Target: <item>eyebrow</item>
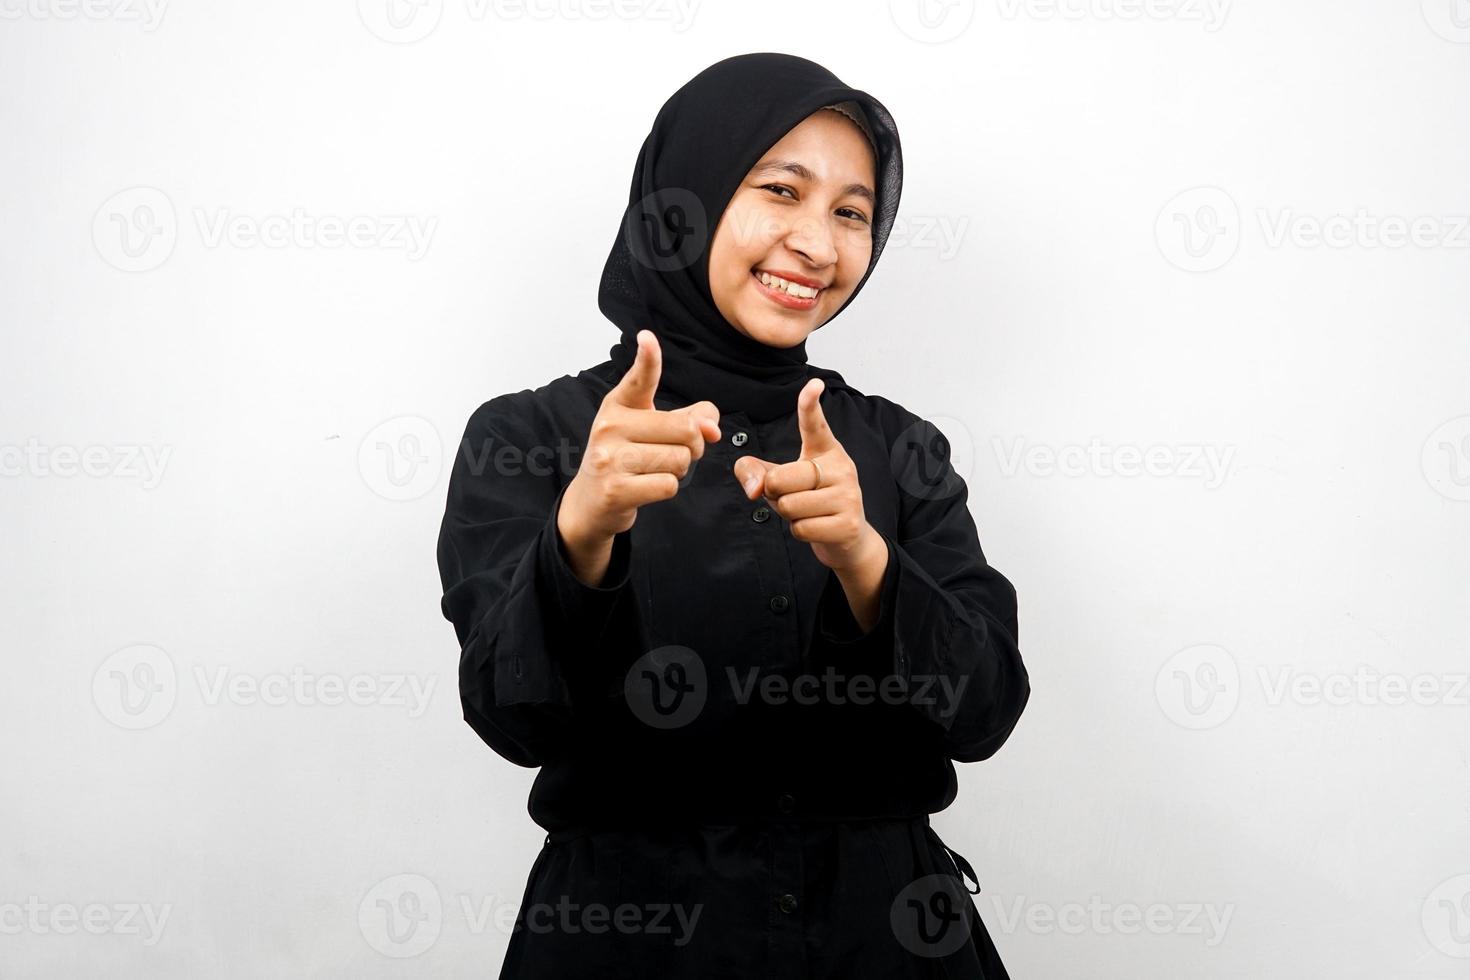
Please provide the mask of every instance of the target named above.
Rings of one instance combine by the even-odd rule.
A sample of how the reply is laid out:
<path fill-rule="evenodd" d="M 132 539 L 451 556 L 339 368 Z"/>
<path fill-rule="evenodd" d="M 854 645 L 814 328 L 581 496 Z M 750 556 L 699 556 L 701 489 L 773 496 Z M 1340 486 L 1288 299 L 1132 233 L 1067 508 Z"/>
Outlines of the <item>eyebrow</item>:
<path fill-rule="evenodd" d="M 762 162 L 751 172 L 755 174 L 777 173 L 782 172 L 789 173 L 809 182 L 816 182 L 816 176 L 808 167 L 796 161 L 774 159 Z M 842 188 L 842 195 L 855 195 L 866 200 L 871 206 L 875 206 L 875 196 L 873 190 L 863 183 L 852 183 Z"/>

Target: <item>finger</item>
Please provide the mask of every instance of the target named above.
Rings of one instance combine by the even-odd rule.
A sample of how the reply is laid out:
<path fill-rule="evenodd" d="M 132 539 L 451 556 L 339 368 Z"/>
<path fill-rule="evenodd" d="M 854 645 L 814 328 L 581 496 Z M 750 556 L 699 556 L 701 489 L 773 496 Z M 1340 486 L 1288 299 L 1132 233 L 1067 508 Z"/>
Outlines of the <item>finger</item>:
<path fill-rule="evenodd" d="M 628 505 L 635 507 L 674 497 L 679 489 L 679 478 L 669 473 L 651 473 L 647 474 L 631 474 L 622 478 L 621 495 Z"/>
<path fill-rule="evenodd" d="M 823 487 L 819 489 L 796 491 L 776 496 L 772 501 L 772 505 L 779 515 L 788 520 L 793 521 L 844 513 L 850 502 L 848 491 L 841 487 Z"/>
<path fill-rule="evenodd" d="M 718 441 L 721 437 L 719 426 L 720 412 L 713 402 L 705 400 L 674 410 L 668 414 L 689 414 L 699 419 L 701 424 L 701 431 L 706 441 Z"/>
<path fill-rule="evenodd" d="M 773 499 L 787 494 L 818 489 L 818 469 L 813 464 L 810 456 L 781 464 L 767 473 L 765 481 L 766 495 Z M 830 486 L 837 482 L 837 474 L 830 463 L 819 459 L 818 462 L 822 464 L 822 481 L 824 486 Z"/>
<path fill-rule="evenodd" d="M 619 447 L 610 461 L 612 471 L 626 474 L 671 473 L 682 479 L 691 466 L 694 456 L 688 445 L 655 444 L 628 442 Z"/>
<path fill-rule="evenodd" d="M 692 413 L 673 411 L 632 411 L 618 418 L 618 430 L 629 443 L 645 443 L 679 444 L 688 446 L 697 459 L 703 455 L 708 420 Z"/>
<path fill-rule="evenodd" d="M 801 456 L 806 457 L 818 455 L 840 445 L 828 424 L 821 406 L 820 397 L 826 385 L 820 378 L 814 378 L 802 389 L 798 397 L 798 418 L 802 444 Z"/>
<path fill-rule="evenodd" d="M 741 483 L 748 499 L 754 500 L 766 493 L 765 479 L 768 472 L 776 468 L 776 464 L 751 455 L 746 455 L 737 459 L 732 468 L 737 481 Z"/>
<path fill-rule="evenodd" d="M 617 403 L 631 408 L 650 409 L 654 407 L 653 398 L 656 392 L 661 374 L 662 361 L 661 348 L 656 337 L 651 330 L 643 329 L 637 332 L 638 349 L 633 363 L 616 386 L 605 396 Z"/>
<path fill-rule="evenodd" d="M 791 523 L 789 529 L 792 536 L 798 540 L 811 543 L 840 543 L 850 540 L 854 533 L 852 520 L 846 515 L 829 515 L 800 519 Z"/>

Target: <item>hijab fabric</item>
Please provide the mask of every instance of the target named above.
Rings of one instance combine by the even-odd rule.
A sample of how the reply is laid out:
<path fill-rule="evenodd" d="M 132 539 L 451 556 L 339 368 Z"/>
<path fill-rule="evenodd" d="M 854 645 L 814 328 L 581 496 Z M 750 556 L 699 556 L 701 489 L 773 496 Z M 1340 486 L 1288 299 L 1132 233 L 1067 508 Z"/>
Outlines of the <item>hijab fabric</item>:
<path fill-rule="evenodd" d="M 827 388 L 848 388 L 839 373 L 807 363 L 806 342 L 782 350 L 746 336 L 725 320 L 713 300 L 708 277 L 709 247 L 721 214 L 748 172 L 777 141 L 814 111 L 838 103 L 856 103 L 868 122 L 876 152 L 877 200 L 871 222 L 872 252 L 868 270 L 830 321 L 851 303 L 875 268 L 898 210 L 902 179 L 901 147 L 895 122 L 885 107 L 868 93 L 848 86 L 822 66 L 801 57 L 778 53 L 748 53 L 710 65 L 676 91 L 661 107 L 637 157 L 622 225 L 606 262 L 599 289 L 599 308 L 622 332 L 609 354 L 620 376 L 634 363 L 637 331 L 648 328 L 658 337 L 663 357 L 659 394 L 671 394 L 686 404 L 709 399 L 724 413 L 743 412 L 758 423 L 794 413 L 797 394 L 811 377 L 823 377 Z"/>

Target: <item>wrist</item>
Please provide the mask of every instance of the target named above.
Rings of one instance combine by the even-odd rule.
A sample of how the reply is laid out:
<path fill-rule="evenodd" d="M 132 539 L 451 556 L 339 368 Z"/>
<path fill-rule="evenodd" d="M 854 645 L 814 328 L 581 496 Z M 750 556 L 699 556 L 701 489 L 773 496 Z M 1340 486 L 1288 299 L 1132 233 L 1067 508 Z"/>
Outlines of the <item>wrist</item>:
<path fill-rule="evenodd" d="M 564 506 L 559 512 L 556 523 L 560 546 L 569 566 L 578 579 L 592 586 L 598 585 L 605 574 L 609 564 L 613 545 L 613 537 L 588 530 L 576 517 L 575 511 Z"/>
<path fill-rule="evenodd" d="M 870 577 L 876 569 L 879 578 L 886 569 L 887 555 L 887 545 L 882 536 L 871 524 L 866 524 L 858 544 L 852 549 L 853 557 L 849 563 L 832 569 L 844 585 Z"/>

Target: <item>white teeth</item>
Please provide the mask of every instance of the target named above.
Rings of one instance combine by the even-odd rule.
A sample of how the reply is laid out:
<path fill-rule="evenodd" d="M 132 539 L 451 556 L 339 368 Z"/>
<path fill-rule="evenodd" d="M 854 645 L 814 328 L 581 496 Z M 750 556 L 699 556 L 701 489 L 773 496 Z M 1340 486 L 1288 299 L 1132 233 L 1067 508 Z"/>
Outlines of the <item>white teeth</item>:
<path fill-rule="evenodd" d="M 818 294 L 819 290 L 815 288 L 805 286 L 788 281 L 765 272 L 759 272 L 758 276 L 761 282 L 773 288 L 784 290 L 790 295 L 803 298 L 813 298 Z"/>

